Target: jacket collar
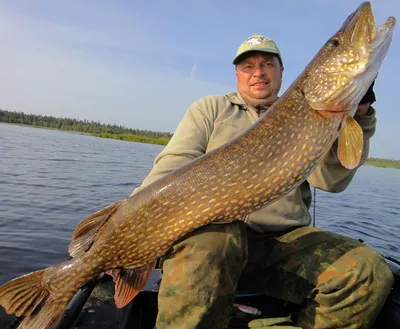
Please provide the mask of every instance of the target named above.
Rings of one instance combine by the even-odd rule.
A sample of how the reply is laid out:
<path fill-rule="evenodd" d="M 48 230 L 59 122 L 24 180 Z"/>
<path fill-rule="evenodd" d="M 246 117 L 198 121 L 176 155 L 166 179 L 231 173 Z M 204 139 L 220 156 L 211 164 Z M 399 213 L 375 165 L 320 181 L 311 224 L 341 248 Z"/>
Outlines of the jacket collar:
<path fill-rule="evenodd" d="M 245 110 L 254 109 L 260 116 L 260 112 L 263 113 L 267 110 L 269 109 L 269 108 L 273 103 L 266 105 L 258 105 L 254 107 L 247 104 L 239 92 L 231 92 L 226 95 L 226 96 L 231 103 L 231 104 L 239 106 L 241 109 Z"/>
<path fill-rule="evenodd" d="M 232 92 L 226 95 L 226 96 L 230 102 L 234 105 L 238 105 L 240 108 L 247 109 L 248 105 L 247 104 L 242 97 L 239 92 Z"/>

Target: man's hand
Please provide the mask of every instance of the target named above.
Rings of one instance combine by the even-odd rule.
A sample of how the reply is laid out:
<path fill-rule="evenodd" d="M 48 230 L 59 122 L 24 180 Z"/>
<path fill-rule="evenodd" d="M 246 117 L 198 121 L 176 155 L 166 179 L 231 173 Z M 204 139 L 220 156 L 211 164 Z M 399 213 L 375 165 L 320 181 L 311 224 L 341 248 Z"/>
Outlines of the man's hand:
<path fill-rule="evenodd" d="M 363 104 L 359 104 L 359 105 L 355 114 L 357 116 L 363 116 L 367 115 L 370 105 L 370 103 L 365 103 Z"/>
<path fill-rule="evenodd" d="M 367 115 L 369 107 L 376 101 L 375 92 L 374 94 L 373 88 L 375 83 L 375 79 L 370 86 L 366 93 L 361 100 L 358 107 L 355 115 L 359 116 L 363 116 Z"/>

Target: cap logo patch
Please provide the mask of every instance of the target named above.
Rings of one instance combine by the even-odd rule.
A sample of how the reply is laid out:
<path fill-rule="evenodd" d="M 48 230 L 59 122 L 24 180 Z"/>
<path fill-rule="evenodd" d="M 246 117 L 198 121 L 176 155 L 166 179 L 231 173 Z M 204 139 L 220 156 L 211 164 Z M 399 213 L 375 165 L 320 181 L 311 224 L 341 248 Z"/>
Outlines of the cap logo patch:
<path fill-rule="evenodd" d="M 259 37 L 251 37 L 247 39 L 247 40 L 243 43 L 252 45 L 255 46 L 253 45 L 258 45 L 262 43 L 265 39 L 265 37 L 261 36 Z"/>

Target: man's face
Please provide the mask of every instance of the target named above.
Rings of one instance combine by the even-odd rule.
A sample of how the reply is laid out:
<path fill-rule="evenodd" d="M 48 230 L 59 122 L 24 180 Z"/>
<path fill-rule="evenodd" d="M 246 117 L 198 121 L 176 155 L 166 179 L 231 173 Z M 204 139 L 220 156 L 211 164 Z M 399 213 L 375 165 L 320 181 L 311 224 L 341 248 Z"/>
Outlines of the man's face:
<path fill-rule="evenodd" d="M 284 69 L 275 55 L 266 53 L 255 52 L 254 54 L 252 53 L 236 65 L 237 87 L 243 98 L 252 105 L 267 103 L 275 100 L 276 99 L 280 89 L 282 80 L 282 74 Z"/>

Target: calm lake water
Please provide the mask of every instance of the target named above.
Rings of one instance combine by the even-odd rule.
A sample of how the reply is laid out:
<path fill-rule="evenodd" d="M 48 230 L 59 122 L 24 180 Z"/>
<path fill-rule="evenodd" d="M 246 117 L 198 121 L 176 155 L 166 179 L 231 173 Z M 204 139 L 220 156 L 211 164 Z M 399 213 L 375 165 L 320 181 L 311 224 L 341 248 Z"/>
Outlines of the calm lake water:
<path fill-rule="evenodd" d="M 87 216 L 117 200 L 128 196 L 134 188 L 138 186 L 150 170 L 155 156 L 162 150 L 162 146 L 120 141 L 50 130 L 10 125 L 0 124 L 0 284 L 20 275 L 64 261 L 67 256 L 67 247 L 76 225 Z M 400 235 L 400 170 L 378 168 L 363 166 L 358 172 L 351 186 L 344 193 L 332 194 L 317 190 L 316 209 L 316 225 L 321 227 L 363 240 L 384 254 L 400 260 L 400 247 L 398 242 Z"/>

